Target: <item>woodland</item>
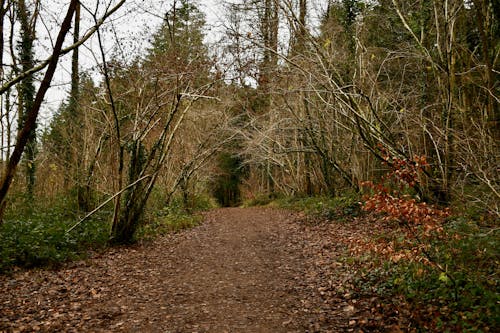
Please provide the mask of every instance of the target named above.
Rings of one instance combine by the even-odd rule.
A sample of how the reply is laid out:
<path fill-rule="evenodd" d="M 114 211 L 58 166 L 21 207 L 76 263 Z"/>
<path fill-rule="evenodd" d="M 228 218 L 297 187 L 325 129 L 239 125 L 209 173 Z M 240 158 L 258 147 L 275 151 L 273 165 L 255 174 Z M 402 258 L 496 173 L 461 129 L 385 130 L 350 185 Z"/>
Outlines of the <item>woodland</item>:
<path fill-rule="evenodd" d="M 209 29 L 201 0 L 169 0 L 162 16 L 162 25 L 143 38 L 150 42 L 145 50 L 125 57 L 117 38 L 111 52 L 105 50 L 106 34 L 115 29 L 115 18 L 141 10 L 144 2 L 129 0 L 67 1 L 58 17 L 47 15 L 51 0 L 0 0 L 0 129 L 1 133 L 0 228 L 0 271 L 5 274 L 36 267 L 54 267 L 118 245 L 129 245 L 203 223 L 198 212 L 217 207 L 266 205 L 304 212 L 316 223 L 340 224 L 339 229 L 356 230 L 366 225 L 379 232 L 376 240 L 359 245 L 347 260 L 363 267 L 355 272 L 360 290 L 368 285 L 379 294 L 401 296 L 414 312 L 412 327 L 434 331 L 493 331 L 500 326 L 499 300 L 500 142 L 500 2 L 496 0 L 223 0 L 217 28 Z M 66 97 L 44 125 L 39 118 L 62 58 L 71 59 Z M 94 70 L 82 71 L 82 49 L 87 47 L 93 41 Z M 52 21 L 58 32 L 48 41 L 41 43 L 39 34 Z M 121 10 L 131 1 L 134 5 L 125 13 Z"/>

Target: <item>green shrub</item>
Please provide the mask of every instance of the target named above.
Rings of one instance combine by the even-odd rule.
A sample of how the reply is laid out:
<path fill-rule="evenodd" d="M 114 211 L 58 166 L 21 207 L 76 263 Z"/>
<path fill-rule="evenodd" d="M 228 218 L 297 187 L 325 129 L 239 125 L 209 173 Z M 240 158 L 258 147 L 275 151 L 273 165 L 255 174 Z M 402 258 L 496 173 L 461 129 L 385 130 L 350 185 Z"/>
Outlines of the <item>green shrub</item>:
<path fill-rule="evenodd" d="M 269 193 L 263 193 L 265 194 L 260 194 L 255 197 L 252 199 L 247 200 L 241 205 L 244 207 L 267 206 L 268 205 L 279 205 L 279 200 L 285 199 L 277 193 L 267 194 Z"/>
<path fill-rule="evenodd" d="M 137 233 L 137 239 L 151 239 L 158 235 L 162 235 L 190 228 L 196 226 L 202 221 L 202 216 L 196 213 L 218 207 L 217 204 L 213 198 L 207 195 L 202 194 L 190 197 L 189 207 L 185 207 L 183 198 L 180 195 L 173 198 L 168 206 L 149 212 L 145 224 L 140 227 Z"/>
<path fill-rule="evenodd" d="M 17 198 L 6 214 L 4 222 L 0 227 L 0 272 L 5 272 L 16 266 L 24 267 L 51 266 L 59 265 L 63 262 L 83 257 L 91 249 L 103 248 L 108 245 L 109 235 L 109 222 L 112 216 L 112 203 L 96 213 L 68 233 L 67 232 L 79 219 L 79 214 L 75 207 L 75 201 L 68 196 L 62 196 L 45 203 L 39 202 L 28 206 L 22 204 L 22 198 Z M 145 225 L 141 227 L 137 234 L 137 238 L 149 238 L 161 234 L 173 232 L 192 227 L 200 223 L 202 216 L 189 214 L 183 204 L 182 198 L 174 198 L 170 206 L 159 210 L 156 202 L 153 209 L 149 208 Z M 190 211 L 201 211 L 215 207 L 217 203 L 211 198 L 204 195 L 192 196 Z"/>
<path fill-rule="evenodd" d="M 7 271 L 15 266 L 30 267 L 52 265 L 57 265 L 65 261 L 72 260 L 85 254 L 89 248 L 105 247 L 108 237 L 108 213 L 102 212 L 91 220 L 86 221 L 69 233 L 65 233 L 76 221 L 75 214 L 70 211 L 53 207 L 43 209 L 36 207 L 31 214 L 22 211 L 17 217 L 13 212 L 9 212 L 4 222 L 0 227 L 0 271 Z"/>
<path fill-rule="evenodd" d="M 200 195 L 196 195 L 191 198 L 191 205 L 192 205 L 191 209 L 196 212 L 199 211 L 206 211 L 211 209 L 216 208 L 219 206 L 216 200 L 212 197 L 208 195 L 204 194 L 198 194 Z"/>

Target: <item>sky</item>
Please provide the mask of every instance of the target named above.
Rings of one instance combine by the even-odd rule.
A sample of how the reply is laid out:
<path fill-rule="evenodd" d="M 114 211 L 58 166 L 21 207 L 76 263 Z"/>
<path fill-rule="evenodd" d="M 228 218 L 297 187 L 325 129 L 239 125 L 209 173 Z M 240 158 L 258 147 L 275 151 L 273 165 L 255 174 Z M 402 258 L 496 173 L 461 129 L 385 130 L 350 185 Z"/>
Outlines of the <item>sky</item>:
<path fill-rule="evenodd" d="M 126 61 L 146 51 L 149 46 L 151 36 L 159 27 L 165 14 L 171 7 L 173 0 L 128 0 L 103 27 L 102 34 L 107 60 L 117 56 Z M 67 7 L 67 0 L 42 0 L 43 5 L 40 17 L 45 18 L 37 26 L 37 56 L 40 60 L 45 58 L 50 50 L 52 42 L 57 34 L 58 28 Z M 60 62 L 51 87 L 46 97 L 46 102 L 41 111 L 40 123 L 42 127 L 48 124 L 52 116 L 66 98 L 69 90 L 71 62 L 71 54 L 67 54 Z M 205 13 L 207 23 L 206 42 L 215 42 L 223 29 L 222 21 L 224 21 L 224 3 L 237 0 L 197 0 L 198 7 Z M 96 79 L 100 78 L 95 66 L 102 61 L 100 57 L 97 37 L 95 35 L 80 48 L 80 71 L 91 71 Z M 106 5 L 113 5 L 120 0 L 82 0 L 81 2 L 87 10 L 82 10 L 82 20 L 81 35 L 93 24 L 88 11 L 95 11 L 101 14 L 105 9 Z M 311 12 L 317 10 L 318 6 L 326 5 L 327 0 L 312 0 Z M 67 37 L 67 45 L 71 42 L 72 38 Z"/>
<path fill-rule="evenodd" d="M 164 13 L 171 7 L 172 1 L 158 0 L 128 0 L 103 27 L 102 36 L 107 60 L 116 55 L 126 60 L 130 60 L 137 55 L 145 52 L 149 46 L 151 36 L 158 29 L 161 24 Z M 57 33 L 57 29 L 67 7 L 67 0 L 53 0 L 46 2 L 42 9 L 43 22 L 39 22 L 37 26 L 37 41 L 36 46 L 38 60 L 46 58 Z M 52 85 L 46 96 L 45 102 L 40 115 L 40 120 L 42 127 L 47 125 L 55 112 L 66 99 L 70 88 L 71 58 L 71 53 L 64 56 L 59 63 Z M 100 46 L 95 35 L 80 48 L 80 71 L 91 71 L 97 80 L 99 75 L 96 70 L 96 65 L 102 61 L 98 51 Z M 222 1 L 218 0 L 198 0 L 199 7 L 205 14 L 209 31 L 214 33 L 220 25 L 219 21 L 223 18 L 223 10 Z M 114 4 L 118 0 L 83 0 L 82 3 L 89 9 L 102 11 L 107 4 Z M 81 34 L 93 24 L 88 12 L 82 10 L 82 21 Z M 69 45 L 72 38 L 68 35 L 66 44 Z M 215 35 L 208 32 L 207 36 Z M 207 38 L 208 43 L 211 38 Z M 115 42 L 120 39 L 120 43 Z"/>

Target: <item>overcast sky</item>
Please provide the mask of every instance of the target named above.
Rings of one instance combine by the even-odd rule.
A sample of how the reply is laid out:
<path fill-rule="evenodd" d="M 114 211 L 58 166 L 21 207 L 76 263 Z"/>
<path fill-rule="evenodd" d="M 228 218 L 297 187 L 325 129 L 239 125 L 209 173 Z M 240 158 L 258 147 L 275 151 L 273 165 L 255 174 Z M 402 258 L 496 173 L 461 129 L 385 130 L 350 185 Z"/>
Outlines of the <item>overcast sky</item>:
<path fill-rule="evenodd" d="M 113 56 L 124 58 L 119 60 L 129 60 L 145 52 L 149 44 L 151 36 L 160 26 L 163 16 L 171 7 L 173 0 L 127 0 L 125 4 L 115 13 L 110 21 L 103 26 L 102 33 L 106 51 L 107 61 Z M 57 34 L 59 25 L 67 8 L 67 0 L 42 1 L 43 6 L 41 16 L 44 20 L 37 25 L 37 57 L 43 60 L 51 49 L 51 45 Z M 47 95 L 45 104 L 41 113 L 41 123 L 47 125 L 53 113 L 67 97 L 69 89 L 71 61 L 71 53 L 63 58 L 58 67 L 52 86 Z M 207 27 L 207 41 L 212 42 L 216 40 L 223 28 L 221 24 L 225 16 L 223 3 L 229 0 L 197 0 L 199 7 L 206 15 Z M 98 53 L 98 42 L 95 35 L 80 48 L 80 66 L 82 71 L 95 70 L 96 64 L 102 62 Z M 82 4 L 88 9 L 102 13 L 107 5 L 117 3 L 119 0 L 81 0 Z M 82 10 L 82 21 L 81 35 L 93 24 L 88 12 Z M 311 11 L 317 11 L 317 7 L 326 5 L 327 0 L 313 0 Z M 72 38 L 67 37 L 67 44 L 71 43 Z"/>
<path fill-rule="evenodd" d="M 116 54 L 129 60 L 138 55 L 145 52 L 149 44 L 151 35 L 157 30 L 162 21 L 162 17 L 171 6 L 173 1 L 157 0 L 128 0 L 113 17 L 112 21 L 107 23 L 102 30 L 108 60 Z M 54 0 L 45 2 L 42 14 L 45 19 L 37 24 L 37 57 L 41 59 L 45 58 L 50 50 L 52 42 L 57 34 L 58 25 L 62 19 L 67 6 L 67 0 Z M 41 113 L 41 124 L 47 125 L 52 115 L 66 98 L 69 90 L 71 62 L 71 54 L 67 54 L 61 61 L 55 74 L 52 86 L 47 94 L 45 103 Z M 224 17 L 222 1 L 218 0 L 198 0 L 199 8 L 206 14 L 207 26 L 211 33 L 206 36 L 212 36 L 220 25 L 218 22 Z M 98 40 L 94 36 L 80 48 L 80 66 L 82 71 L 94 71 L 96 64 L 102 61 L 98 53 Z M 83 0 L 82 3 L 90 9 L 95 10 L 98 4 L 98 9 L 103 10 L 110 0 Z M 81 34 L 89 27 L 93 25 L 88 13 L 82 10 L 82 16 L 86 17 L 82 23 Z M 73 39 L 67 36 L 67 45 Z M 111 0 L 112 4 L 118 0 Z M 120 44 L 115 42 L 120 39 Z"/>

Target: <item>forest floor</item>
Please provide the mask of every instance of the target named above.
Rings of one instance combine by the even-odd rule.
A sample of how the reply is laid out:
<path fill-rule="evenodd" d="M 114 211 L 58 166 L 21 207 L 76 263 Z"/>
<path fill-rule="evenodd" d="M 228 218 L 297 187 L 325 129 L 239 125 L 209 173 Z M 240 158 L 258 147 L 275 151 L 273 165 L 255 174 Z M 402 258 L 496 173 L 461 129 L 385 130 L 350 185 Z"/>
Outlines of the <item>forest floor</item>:
<path fill-rule="evenodd" d="M 400 332 L 407 322 L 408 313 L 375 295 L 361 293 L 355 289 L 353 280 L 359 267 L 354 261 L 345 260 L 348 249 L 373 235 L 374 225 L 366 219 L 357 223 L 312 222 L 302 214 L 270 208 L 226 208 L 206 212 L 201 226 L 130 247 L 113 248 L 83 261 L 68 263 L 55 270 L 20 270 L 10 275 L 0 276 L 0 332 L 201 332 L 270 332 L 360 332 L 367 331 Z"/>

